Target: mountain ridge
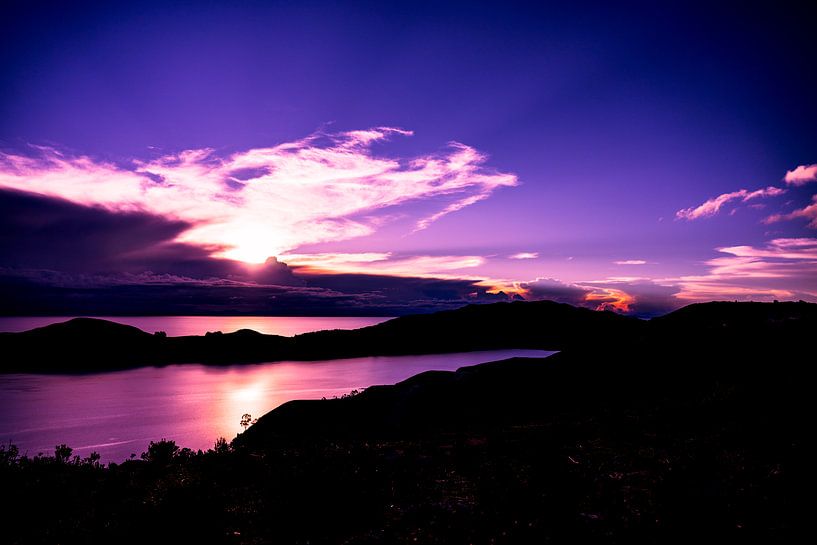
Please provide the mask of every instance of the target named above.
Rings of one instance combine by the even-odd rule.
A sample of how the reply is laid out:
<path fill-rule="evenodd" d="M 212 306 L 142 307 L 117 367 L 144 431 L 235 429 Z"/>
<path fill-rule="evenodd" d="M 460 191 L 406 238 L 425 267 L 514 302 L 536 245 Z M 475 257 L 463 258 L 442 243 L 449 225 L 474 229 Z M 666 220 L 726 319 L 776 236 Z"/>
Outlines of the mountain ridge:
<path fill-rule="evenodd" d="M 459 309 L 427 314 L 405 316 L 356 330 L 335 330 L 312 332 L 290 337 L 262 334 L 248 329 L 229 333 L 211 332 L 201 336 L 168 337 L 162 334 L 150 334 L 133 327 L 99 319 L 79 318 L 18 333 L 0 333 L 0 350 L 15 355 L 0 366 L 0 372 L 77 372 L 113 370 L 143 366 L 183 363 L 197 363 L 218 365 L 293 360 L 313 360 L 388 355 L 414 355 L 511 348 L 558 350 L 581 347 L 589 343 L 612 345 L 625 338 L 632 342 L 662 339 L 666 342 L 685 335 L 728 335 L 733 329 L 768 323 L 769 327 L 781 327 L 792 320 L 811 324 L 817 320 L 817 304 L 801 302 L 765 303 L 740 303 L 726 302 L 695 304 L 647 321 L 606 311 L 596 311 L 548 301 L 516 302 L 464 306 Z"/>

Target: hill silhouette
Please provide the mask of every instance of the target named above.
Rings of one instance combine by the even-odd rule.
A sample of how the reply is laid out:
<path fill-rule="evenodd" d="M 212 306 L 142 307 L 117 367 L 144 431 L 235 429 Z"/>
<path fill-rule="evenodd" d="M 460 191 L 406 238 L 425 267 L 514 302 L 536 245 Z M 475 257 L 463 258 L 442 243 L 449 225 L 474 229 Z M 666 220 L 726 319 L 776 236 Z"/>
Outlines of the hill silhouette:
<path fill-rule="evenodd" d="M 396 321 L 354 332 L 315 333 L 297 339 L 305 351 L 362 350 L 353 343 L 364 338 L 378 350 L 451 349 L 510 342 L 562 349 L 545 359 L 514 359 L 462 368 L 455 372 L 427 371 L 392 386 L 373 386 L 358 394 L 337 399 L 289 402 L 266 414 L 229 444 L 220 441 L 212 451 L 195 453 L 167 441 L 152 442 L 143 458 L 104 468 L 92 459 L 69 461 L 70 449 L 60 444 L 52 457 L 28 458 L 0 445 L 0 477 L 6 486 L 0 504 L 7 521 L 3 536 L 11 543 L 108 543 L 182 542 L 223 543 L 670 543 L 799 543 L 810 521 L 811 419 L 815 406 L 811 383 L 813 336 L 817 323 L 817 305 L 804 303 L 711 303 L 691 306 L 648 322 L 550 304 L 516 304 L 476 308 Z M 76 328 L 107 330 L 122 343 L 153 341 L 131 328 L 81 322 L 27 335 L 42 340 Z M 553 328 L 523 325 L 512 315 L 517 312 Z M 233 339 L 265 339 L 255 332 L 231 333 Z M 313 347 L 327 338 L 335 345 Z"/>
<path fill-rule="evenodd" d="M 133 327 L 98 319 L 80 318 L 19 333 L 0 333 L 0 350 L 16 357 L 4 359 L 0 372 L 51 372 L 64 373 L 113 370 L 139 366 L 181 363 L 227 364 L 289 360 L 311 360 L 385 355 L 409 355 L 512 348 L 563 350 L 593 346 L 613 346 L 619 343 L 663 345 L 674 347 L 694 341 L 721 344 L 735 336 L 732 342 L 755 343 L 765 335 L 783 333 L 793 337 L 805 334 L 814 323 L 817 305 L 803 302 L 765 303 L 714 302 L 690 305 L 664 316 L 647 321 L 606 311 L 601 312 L 548 301 L 518 302 L 471 305 L 456 310 L 402 317 L 361 329 L 322 331 L 286 337 L 243 330 L 227 333 L 213 332 L 200 336 L 169 337 L 159 334 L 150 334 Z"/>
<path fill-rule="evenodd" d="M 544 359 L 515 359 L 462 368 L 454 372 L 428 371 L 391 386 L 375 386 L 352 398 L 324 401 L 290 401 L 262 418 L 236 441 L 248 444 L 265 439 L 311 434 L 382 433 L 403 434 L 410 430 L 449 429 L 461 430 L 495 421 L 534 419 L 572 408 L 586 410 L 638 400 L 646 402 L 673 395 L 690 396 L 729 384 L 757 381 L 754 385 L 765 393 L 754 401 L 760 406 L 777 388 L 786 389 L 792 376 L 810 372 L 801 355 L 809 352 L 808 340 L 817 327 L 817 305 L 806 303 L 709 303 L 690 306 L 650 322 L 610 321 L 613 326 L 625 326 L 611 344 L 605 335 L 588 335 L 584 344 L 568 334 L 562 337 L 562 352 Z"/>
<path fill-rule="evenodd" d="M 454 372 L 433 371 L 419 374 L 393 386 L 374 386 L 357 395 L 340 399 L 289 402 L 265 415 L 232 443 L 252 453 L 268 453 L 314 442 L 315 436 L 334 445 L 382 443 L 422 446 L 408 465 L 418 471 L 425 459 L 443 458 L 442 465 L 475 479 L 498 479 L 484 488 L 478 502 L 489 521 L 529 515 L 541 529 L 517 528 L 510 542 L 553 539 L 560 542 L 683 543 L 707 538 L 732 542 L 789 542 L 799 531 L 805 497 L 806 442 L 814 405 L 811 383 L 810 339 L 817 327 L 817 305 L 802 303 L 709 303 L 688 307 L 635 329 L 612 344 L 589 340 L 544 359 L 515 359 L 462 368 Z M 525 484 L 515 488 L 501 479 L 522 479 Z M 483 523 L 476 514 L 467 520 L 478 528 Z"/>
<path fill-rule="evenodd" d="M 131 327 L 95 319 L 81 318 L 20 333 L 0 333 L 0 350 L 19 356 L 4 362 L 0 368 L 3 372 L 74 372 L 111 370 L 146 365 L 185 363 L 223 364 L 291 360 L 305 360 L 387 355 L 423 354 L 510 348 L 534 348 L 556 350 L 588 342 L 611 342 L 622 336 L 637 336 L 645 327 L 641 320 L 608 312 L 600 312 L 547 301 L 471 305 L 457 310 L 401 317 L 377 325 L 356 330 L 323 331 L 288 337 L 261 334 L 247 329 L 230 333 L 213 332 L 202 336 L 169 337 L 149 334 Z"/>

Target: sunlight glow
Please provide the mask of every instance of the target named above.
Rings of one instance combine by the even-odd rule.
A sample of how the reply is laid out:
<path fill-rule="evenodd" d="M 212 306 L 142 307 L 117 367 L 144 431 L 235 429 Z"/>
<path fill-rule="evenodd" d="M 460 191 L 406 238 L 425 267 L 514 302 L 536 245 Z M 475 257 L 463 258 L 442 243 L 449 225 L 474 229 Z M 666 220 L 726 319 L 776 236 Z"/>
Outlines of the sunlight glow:
<path fill-rule="evenodd" d="M 99 206 L 115 212 L 145 212 L 190 224 L 176 240 L 212 249 L 212 256 L 257 263 L 310 243 L 345 240 L 372 234 L 394 214 L 380 211 L 410 202 L 434 198 L 438 211 L 415 220 L 415 231 L 429 227 L 435 220 L 487 198 L 495 189 L 517 185 L 517 177 L 483 167 L 487 157 L 471 147 L 454 142 L 438 154 L 404 158 L 376 156 L 370 146 L 396 135 L 409 136 L 412 132 L 386 127 L 330 135 L 320 134 L 269 148 L 256 148 L 219 158 L 211 149 L 189 150 L 147 161 L 135 161 L 132 169 L 82 156 L 72 158 L 55 149 L 39 147 L 33 157 L 0 152 L 0 187 L 65 199 L 86 206 Z"/>

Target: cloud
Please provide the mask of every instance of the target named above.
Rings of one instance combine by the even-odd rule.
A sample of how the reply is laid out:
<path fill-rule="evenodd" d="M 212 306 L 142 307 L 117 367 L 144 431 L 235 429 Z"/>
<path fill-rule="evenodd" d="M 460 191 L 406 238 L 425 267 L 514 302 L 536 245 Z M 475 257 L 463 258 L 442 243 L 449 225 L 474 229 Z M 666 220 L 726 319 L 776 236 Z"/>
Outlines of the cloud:
<path fill-rule="evenodd" d="M 112 212 L 102 208 L 81 206 L 59 199 L 0 189 L 0 268 L 49 270 L 89 276 L 110 275 L 168 275 L 199 279 L 220 278 L 266 284 L 295 285 L 300 282 L 286 265 L 272 258 L 261 264 L 250 265 L 230 260 L 210 257 L 208 249 L 174 241 L 189 225 L 142 212 Z"/>
<path fill-rule="evenodd" d="M 616 277 L 599 280 L 583 281 L 577 284 L 590 290 L 587 296 L 588 305 L 597 310 L 610 310 L 644 318 L 652 317 L 665 314 L 680 307 L 683 303 L 674 296 L 681 290 L 676 284 L 669 282 L 659 282 L 649 278 L 633 277 Z"/>
<path fill-rule="evenodd" d="M 481 256 L 449 256 L 395 255 L 383 252 L 286 255 L 295 266 L 270 258 L 264 264 L 250 264 L 210 256 L 205 248 L 173 241 L 188 225 L 143 212 L 112 212 L 100 207 L 87 207 L 59 199 L 0 189 L 0 312 L 8 314 L 224 313 L 301 314 L 307 313 L 392 315 L 454 308 L 470 303 L 508 300 L 513 292 L 513 283 L 476 275 L 473 269 L 485 261 Z"/>
<path fill-rule="evenodd" d="M 619 265 L 643 265 L 647 264 L 647 261 L 643 260 L 624 260 L 620 261 L 614 261 L 614 264 Z"/>
<path fill-rule="evenodd" d="M 310 275 L 303 272 L 302 277 L 306 279 L 309 285 L 353 295 L 366 295 L 370 298 L 368 303 L 380 306 L 387 305 L 393 308 L 402 308 L 401 314 L 407 311 L 423 311 L 457 307 L 472 303 L 507 301 L 512 298 L 506 293 L 495 293 L 473 280 L 459 279 L 423 278 L 365 274 L 326 274 Z"/>
<path fill-rule="evenodd" d="M 407 278 L 435 279 L 467 282 L 471 285 L 492 294 L 519 295 L 524 291 L 516 281 L 477 274 L 470 270 L 485 264 L 484 256 L 470 255 L 443 255 L 439 256 L 417 255 L 394 255 L 390 253 L 370 253 L 285 254 L 281 257 L 300 275 L 326 275 L 337 274 L 382 275 Z"/>
<path fill-rule="evenodd" d="M 742 189 L 714 197 L 697 206 L 679 210 L 676 214 L 676 219 L 694 220 L 715 215 L 720 211 L 723 206 L 730 202 L 738 200 L 744 203 L 754 199 L 779 196 L 785 193 L 787 189 L 771 186 L 753 191 Z M 803 208 L 787 214 L 780 213 L 771 215 L 763 219 L 764 223 L 769 223 L 800 218 L 808 218 L 810 227 L 817 228 L 817 194 L 813 198 L 814 203 Z M 817 164 L 801 165 L 792 170 L 787 171 L 783 179 L 787 185 L 800 186 L 817 180 Z M 749 206 L 753 208 L 759 209 L 764 206 L 756 203 Z M 731 214 L 735 213 L 736 209 L 732 209 Z"/>
<path fill-rule="evenodd" d="M 540 277 L 532 281 L 518 284 L 526 300 L 548 300 L 591 308 L 595 310 L 609 310 L 626 313 L 631 311 L 631 306 L 635 299 L 630 294 L 616 287 L 593 285 L 585 282 L 579 283 L 566 283 L 557 279 Z"/>
<path fill-rule="evenodd" d="M 683 300 L 741 299 L 752 300 L 787 299 L 817 299 L 817 238 L 780 238 L 769 241 L 764 247 L 746 246 L 720 247 L 716 251 L 727 255 L 709 260 L 705 263 L 709 268 L 707 274 L 680 277 L 677 281 L 682 288 L 677 297 Z"/>
<path fill-rule="evenodd" d="M 684 304 L 677 299 L 676 295 L 680 290 L 679 286 L 672 283 L 664 283 L 649 279 L 616 280 L 612 279 L 602 283 L 605 288 L 619 291 L 627 296 L 626 303 L 628 313 L 639 317 L 646 318 L 663 315 L 680 307 Z"/>
<path fill-rule="evenodd" d="M 765 248 L 761 249 L 750 246 L 743 245 L 739 246 L 722 247 L 716 250 L 739 257 L 750 258 L 770 258 L 796 260 L 817 260 L 817 239 L 813 238 L 778 238 L 770 241 Z"/>
<path fill-rule="evenodd" d="M 56 315 L 89 315 L 212 314 L 217 315 L 230 314 L 307 315 L 314 313 L 327 315 L 344 314 L 377 314 L 372 308 L 359 312 L 369 298 L 368 294 L 351 295 L 317 287 L 243 285 L 219 279 L 212 281 L 185 278 L 168 275 L 164 277 L 129 276 L 88 277 L 59 274 L 47 271 L 16 271 L 12 274 L 0 269 L 0 312 L 13 315 L 37 314 Z"/>
<path fill-rule="evenodd" d="M 784 180 L 787 184 L 797 186 L 804 185 L 810 182 L 817 181 L 817 164 L 812 164 L 810 165 L 800 165 L 793 170 L 787 171 Z"/>
<path fill-rule="evenodd" d="M 539 254 L 536 252 L 521 252 L 509 256 L 508 255 L 509 259 L 521 260 L 528 259 L 535 259 L 539 257 Z"/>
<path fill-rule="evenodd" d="M 812 203 L 802 208 L 786 214 L 774 214 L 767 217 L 762 221 L 768 224 L 782 221 L 798 219 L 807 219 L 809 227 L 817 229 L 817 195 L 812 196 Z"/>
<path fill-rule="evenodd" d="M 424 218 L 418 221 L 413 232 L 415 232 L 426 229 L 434 222 L 435 222 L 444 216 L 462 209 L 485 199 L 490 196 L 490 194 L 493 189 L 488 189 L 477 194 L 466 197 L 447 206 L 440 211 Z"/>
<path fill-rule="evenodd" d="M 334 273 L 357 274 L 383 274 L 397 276 L 422 278 L 427 277 L 441 278 L 446 276 L 446 272 L 477 267 L 483 264 L 485 260 L 480 256 L 409 256 L 395 257 L 390 253 L 321 253 L 317 254 L 286 254 L 282 257 L 289 265 L 306 274 L 330 274 Z M 459 280 L 462 275 L 455 275 Z"/>
<path fill-rule="evenodd" d="M 268 285 L 247 280 L 223 278 L 195 278 L 169 274 L 79 274 L 45 270 L 10 270 L 0 267 L 0 313 L 8 315 L 40 314 L 53 315 L 239 314 L 274 315 L 365 315 L 391 316 L 456 308 L 472 303 L 508 301 L 508 295 L 491 293 L 474 281 L 432 278 L 417 278 L 356 274 L 300 275 L 301 286 Z"/>
<path fill-rule="evenodd" d="M 743 189 L 733 192 L 725 193 L 713 198 L 709 199 L 700 205 L 680 210 L 676 212 L 676 219 L 693 220 L 716 215 L 724 205 L 732 201 L 737 200 L 744 202 L 759 198 L 773 197 L 778 196 L 786 192 L 785 189 L 769 186 L 769 187 L 751 191 Z"/>
<path fill-rule="evenodd" d="M 571 304 L 577 306 L 586 306 L 587 296 L 591 289 L 574 284 L 566 283 L 553 278 L 540 277 L 532 281 L 520 283 L 520 287 L 523 291 L 523 295 L 525 299 L 536 300 L 550 300 L 558 302 Z"/>
<path fill-rule="evenodd" d="M 625 313 L 630 313 L 632 309 L 631 306 L 635 300 L 630 294 L 620 289 L 605 287 L 599 287 L 587 293 L 586 301 L 594 305 L 595 310 L 607 310 Z"/>
<path fill-rule="evenodd" d="M 817 300 L 817 239 L 775 239 L 766 249 L 743 246 L 718 249 L 729 256 L 713 259 L 706 263 L 710 268 L 709 274 L 677 278 L 659 279 L 636 277 L 618 277 L 569 283 L 551 278 L 542 278 L 518 284 L 526 300 L 547 299 L 598 310 L 608 310 L 644 318 L 663 315 L 691 302 L 730 299 L 754 300 L 799 299 Z"/>
<path fill-rule="evenodd" d="M 418 200 L 434 198 L 450 201 L 440 211 L 418 220 L 415 227 L 422 230 L 445 215 L 485 199 L 498 188 L 518 185 L 516 176 L 485 168 L 486 156 L 465 144 L 453 143 L 442 153 L 399 159 L 373 153 L 372 145 L 396 135 L 411 136 L 411 131 L 384 127 L 366 130 L 313 136 L 267 148 L 256 148 L 221 157 L 209 149 L 188 150 L 148 161 L 134 161 L 129 168 L 83 156 L 73 157 L 51 148 L 37 148 L 37 154 L 26 156 L 0 152 L 0 187 L 64 199 L 80 205 L 100 207 L 112 212 L 147 213 L 187 225 L 173 241 L 203 247 L 218 257 L 258 263 L 306 244 L 347 239 L 373 233 L 387 209 Z"/>

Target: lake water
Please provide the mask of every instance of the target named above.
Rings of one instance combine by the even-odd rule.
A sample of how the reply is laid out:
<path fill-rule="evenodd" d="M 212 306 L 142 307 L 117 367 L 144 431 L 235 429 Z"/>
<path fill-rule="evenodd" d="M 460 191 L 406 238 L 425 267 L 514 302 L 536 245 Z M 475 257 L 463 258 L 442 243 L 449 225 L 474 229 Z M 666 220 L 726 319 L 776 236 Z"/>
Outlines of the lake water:
<path fill-rule="evenodd" d="M 391 319 L 387 317 L 302 317 L 228 316 L 167 316 L 117 317 L 95 316 L 96 317 L 136 327 L 151 334 L 157 331 L 164 331 L 170 336 L 202 335 L 209 331 L 221 331 L 226 333 L 242 329 L 251 329 L 261 333 L 288 336 L 314 331 L 332 329 L 355 329 L 376 324 Z M 0 317 L 0 332 L 19 332 L 71 319 L 73 317 Z"/>
<path fill-rule="evenodd" d="M 241 429 L 239 422 L 245 412 L 257 417 L 289 400 L 338 396 L 371 385 L 395 383 L 426 370 L 454 370 L 460 367 L 515 357 L 545 357 L 553 352 L 530 350 L 500 350 L 438 355 L 358 358 L 307 362 L 284 362 L 216 367 L 192 364 L 73 376 L 21 374 L 0 375 L 0 442 L 17 444 L 23 454 L 53 453 L 54 445 L 65 443 L 74 448 L 76 454 L 86 456 L 93 451 L 100 452 L 103 461 L 122 461 L 145 450 L 151 440 L 173 439 L 181 446 L 197 449 L 211 448 L 218 437 L 233 438 Z"/>

